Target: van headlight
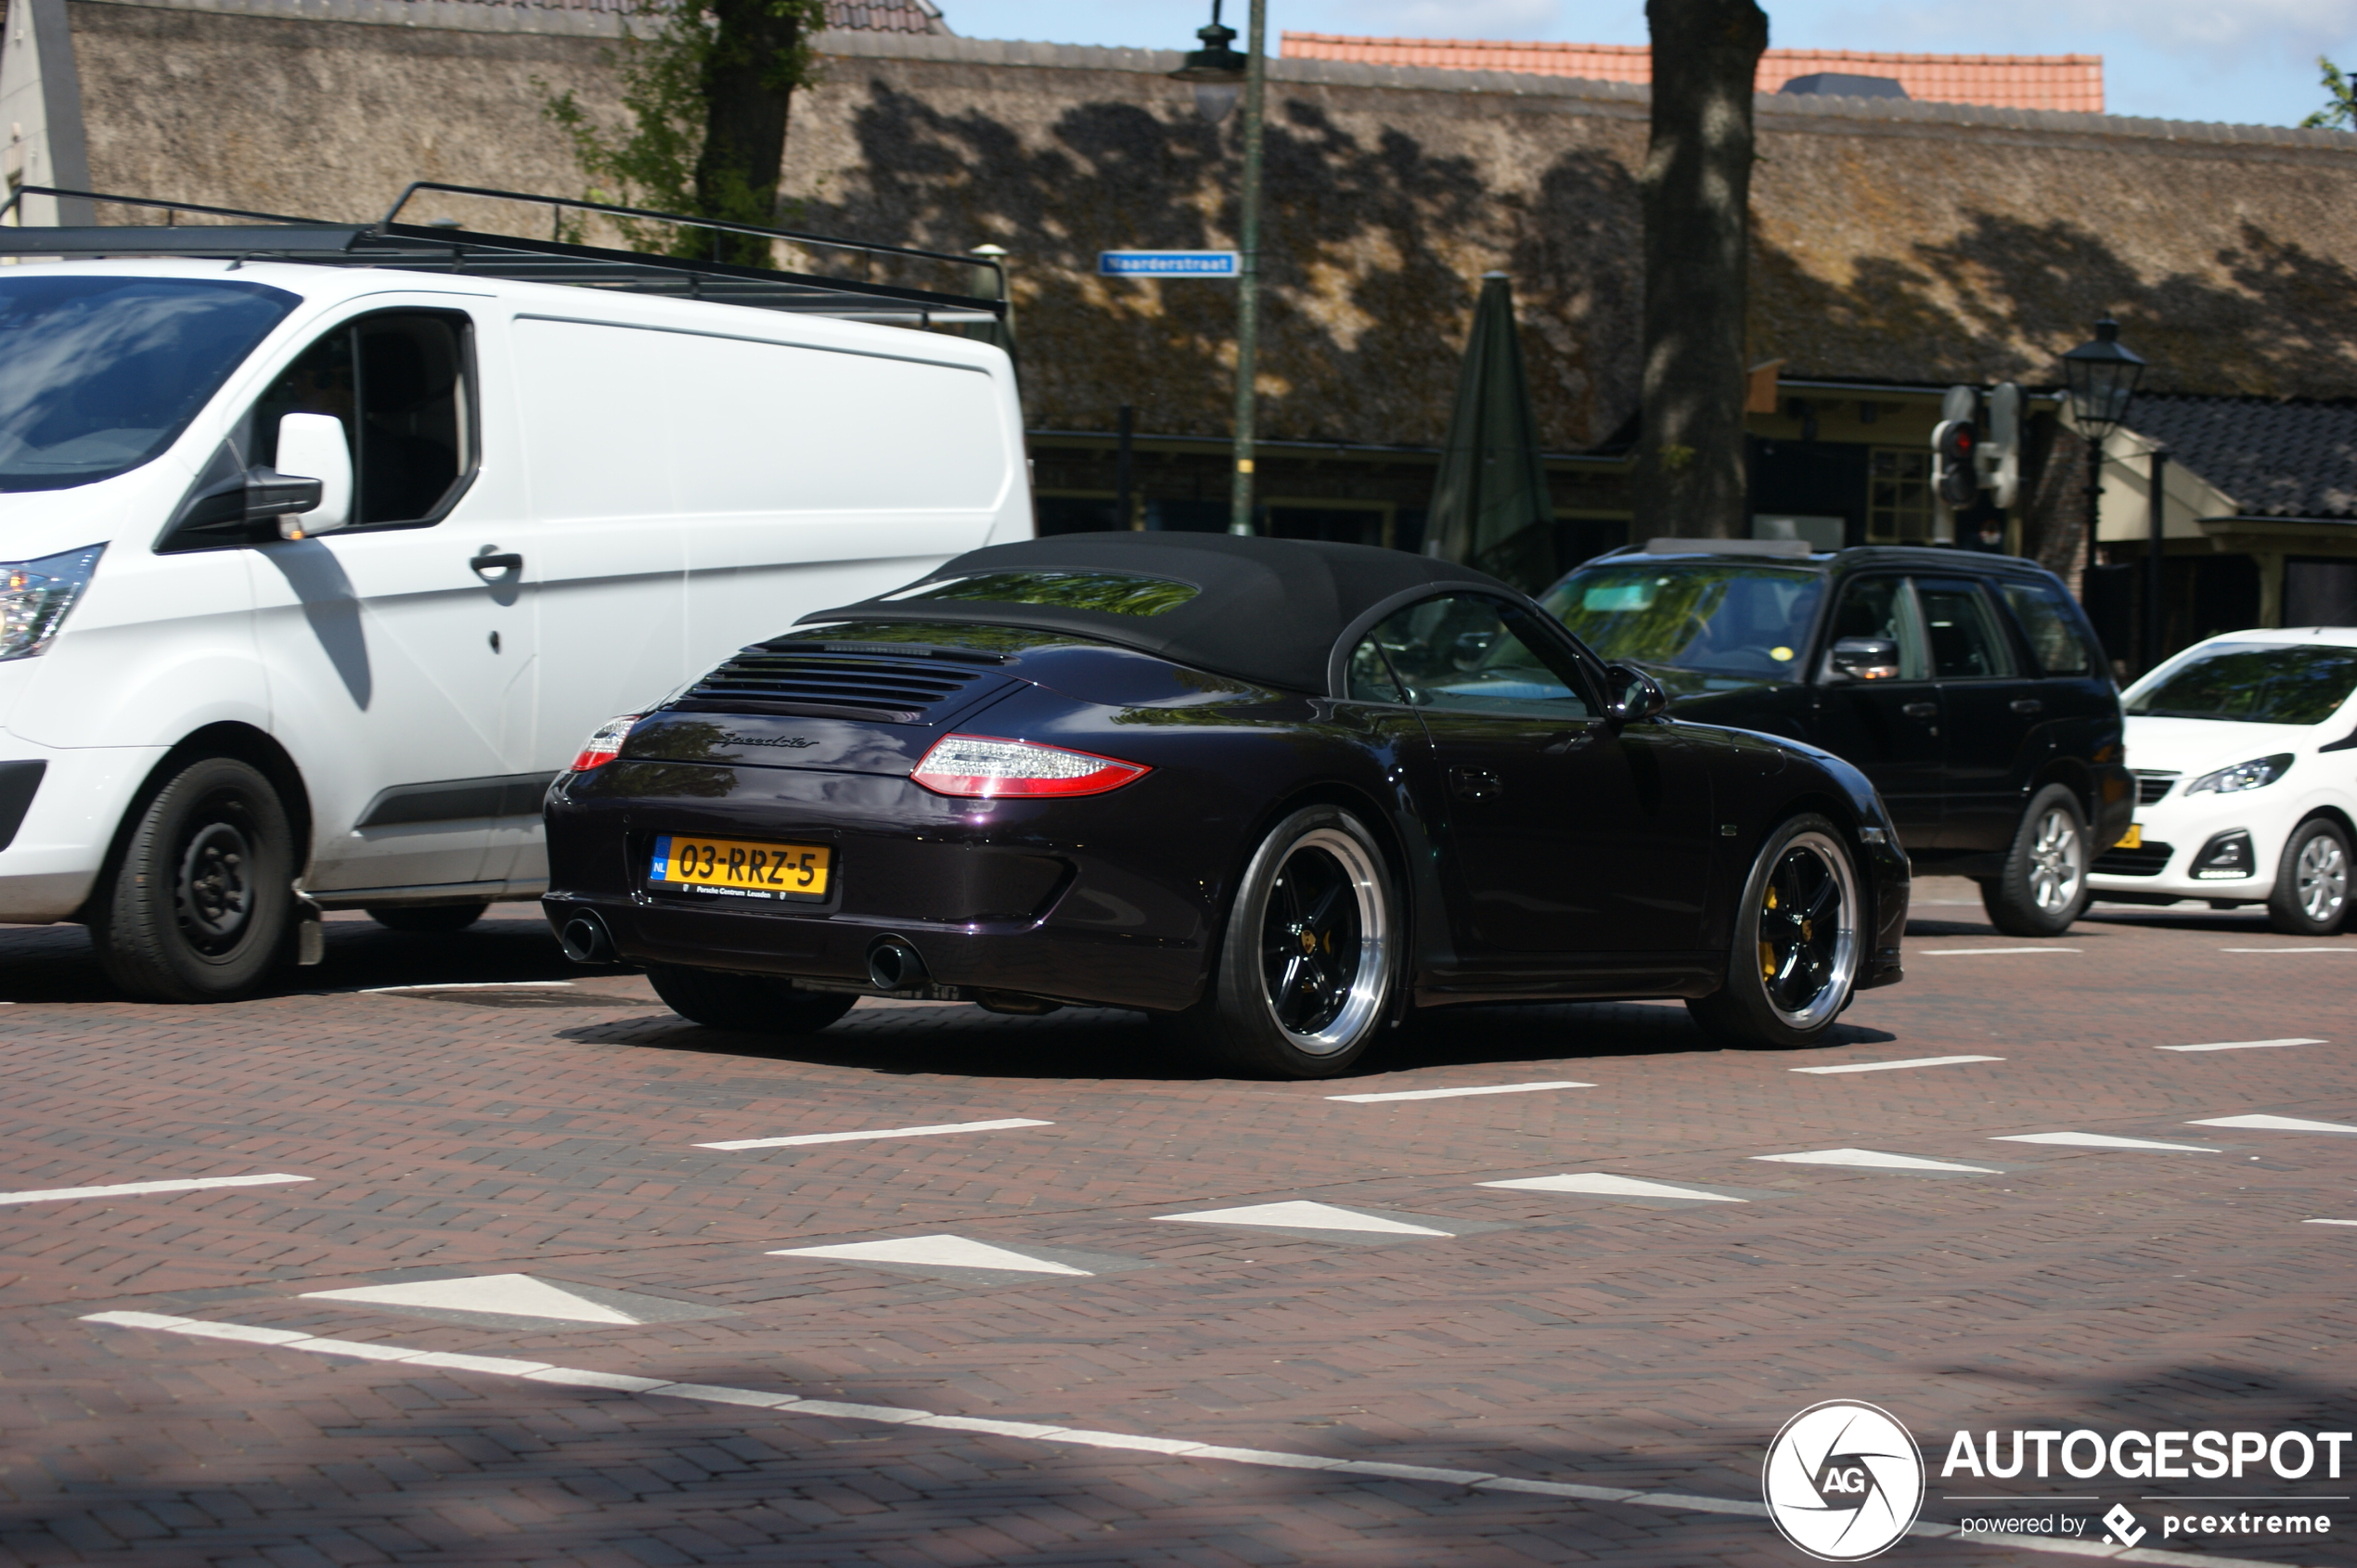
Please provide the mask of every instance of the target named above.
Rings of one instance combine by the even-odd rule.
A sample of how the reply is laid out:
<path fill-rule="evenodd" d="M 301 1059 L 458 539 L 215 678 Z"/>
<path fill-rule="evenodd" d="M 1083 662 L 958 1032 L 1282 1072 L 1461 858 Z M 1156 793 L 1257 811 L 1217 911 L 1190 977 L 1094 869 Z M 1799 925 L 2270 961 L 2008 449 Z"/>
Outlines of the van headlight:
<path fill-rule="evenodd" d="M 0 563 L 0 661 L 29 658 L 45 652 L 88 584 L 106 546 L 103 543 L 37 559 Z"/>
<path fill-rule="evenodd" d="M 2265 787 L 2282 778 L 2295 761 L 2292 753 L 2280 753 L 2244 762 L 2203 775 L 2185 785 L 2182 792 L 2185 796 L 2207 791 L 2224 793 L 2239 792 Z"/>

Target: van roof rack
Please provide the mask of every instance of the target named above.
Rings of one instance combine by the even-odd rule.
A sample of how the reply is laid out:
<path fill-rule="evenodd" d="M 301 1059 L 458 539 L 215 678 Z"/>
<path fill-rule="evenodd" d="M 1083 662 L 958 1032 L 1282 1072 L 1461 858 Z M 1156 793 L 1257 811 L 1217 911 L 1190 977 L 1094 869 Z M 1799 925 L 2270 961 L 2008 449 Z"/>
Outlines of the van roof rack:
<path fill-rule="evenodd" d="M 0 203 L 0 255 L 83 259 L 141 256 L 282 261 L 324 265 L 392 268 L 586 287 L 917 327 L 1003 321 L 1007 311 L 1004 265 L 994 256 L 952 254 L 575 199 L 419 180 L 407 186 L 380 221 L 371 224 L 341 223 L 109 194 L 22 185 Z M 995 272 L 998 299 L 895 284 L 589 246 L 560 238 L 569 212 L 707 231 L 716 251 L 726 236 L 740 235 L 850 253 L 869 261 L 895 258 Z M 550 209 L 553 238 L 539 239 L 399 221 L 402 210 L 423 192 L 529 204 Z M 63 198 L 161 211 L 162 225 L 10 226 L 7 221 L 27 196 Z M 179 223 L 181 214 L 230 222 Z"/>

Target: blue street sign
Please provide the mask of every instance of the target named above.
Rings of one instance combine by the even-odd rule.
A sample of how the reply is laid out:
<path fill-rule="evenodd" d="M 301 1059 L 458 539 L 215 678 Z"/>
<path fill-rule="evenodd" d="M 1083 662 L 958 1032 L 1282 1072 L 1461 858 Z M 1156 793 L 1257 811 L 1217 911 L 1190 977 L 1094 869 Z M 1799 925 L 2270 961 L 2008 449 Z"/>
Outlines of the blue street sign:
<path fill-rule="evenodd" d="M 1233 278 L 1240 275 L 1240 253 L 1234 251 L 1111 251 L 1099 253 L 1098 271 L 1101 276 L 1192 276 Z"/>

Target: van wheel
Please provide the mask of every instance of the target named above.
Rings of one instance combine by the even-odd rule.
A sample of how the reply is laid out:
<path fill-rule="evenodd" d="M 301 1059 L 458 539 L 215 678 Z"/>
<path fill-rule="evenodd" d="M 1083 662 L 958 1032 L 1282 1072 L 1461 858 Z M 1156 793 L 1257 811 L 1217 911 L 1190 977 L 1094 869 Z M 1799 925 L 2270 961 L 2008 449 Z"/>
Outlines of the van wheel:
<path fill-rule="evenodd" d="M 1771 835 L 1756 860 L 1738 907 L 1725 983 L 1718 992 L 1685 1002 L 1691 1016 L 1714 1039 L 1733 1047 L 1787 1048 L 1816 1045 L 1851 1000 L 1864 944 L 1858 884 L 1850 851 L 1835 825 L 1821 816 L 1804 815 L 1784 822 Z"/>
<path fill-rule="evenodd" d="M 2309 936 L 2329 936 L 2341 929 L 2347 911 L 2351 872 L 2351 852 L 2345 832 L 2330 819 L 2319 817 L 2302 823 L 2290 837 L 2282 854 L 2274 888 L 2267 903 L 2270 927 L 2278 933 Z"/>
<path fill-rule="evenodd" d="M 2077 797 L 2065 786 L 2054 783 L 2033 795 L 1996 879 L 1980 883 L 1984 907 L 1993 926 L 2008 935 L 2041 938 L 2061 935 L 2082 915 L 2093 896 L 2086 877 L 2090 860 L 2087 828 Z"/>
<path fill-rule="evenodd" d="M 230 1000 L 252 991 L 287 950 L 292 909 L 292 838 L 285 809 L 266 778 L 242 761 L 210 756 L 188 763 L 151 796 L 135 821 L 118 861 L 102 879 L 91 926 L 103 970 L 117 987 L 141 1000 L 195 1003 Z"/>
<path fill-rule="evenodd" d="M 465 930 L 481 919 L 489 906 L 487 902 L 458 905 L 371 906 L 364 910 L 371 919 L 390 930 L 408 933 L 430 934 L 446 934 Z"/>
<path fill-rule="evenodd" d="M 858 1000 L 855 995 L 799 991 L 789 981 L 676 967 L 650 965 L 646 972 L 659 998 L 678 1015 L 702 1026 L 751 1034 L 786 1035 L 814 1034 L 839 1021 Z"/>
<path fill-rule="evenodd" d="M 1366 1050 L 1383 1025 L 1395 979 L 1401 933 L 1396 898 L 1382 853 L 1369 830 L 1347 811 L 1315 805 L 1292 814 L 1269 833 L 1253 857 L 1231 905 L 1204 1000 L 1167 1023 L 1185 1045 L 1257 1074 L 1295 1079 L 1331 1077 L 1347 1071 Z"/>

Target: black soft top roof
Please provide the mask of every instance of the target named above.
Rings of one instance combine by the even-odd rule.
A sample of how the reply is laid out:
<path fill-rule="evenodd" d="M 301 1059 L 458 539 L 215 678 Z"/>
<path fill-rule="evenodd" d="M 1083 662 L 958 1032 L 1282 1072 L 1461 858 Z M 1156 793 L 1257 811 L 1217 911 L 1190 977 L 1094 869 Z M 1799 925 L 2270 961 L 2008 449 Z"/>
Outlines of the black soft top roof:
<path fill-rule="evenodd" d="M 1063 607 L 993 601 L 874 598 L 803 616 L 796 625 L 853 621 L 997 625 L 1076 633 L 1199 668 L 1290 690 L 1323 693 L 1334 645 L 1368 610 L 1402 595 L 1447 586 L 1523 598 L 1499 580 L 1455 563 L 1374 546 L 1206 533 L 1104 533 L 1064 535 L 986 547 L 956 558 L 911 585 L 1001 572 L 1116 572 L 1180 581 L 1198 588 L 1197 596 L 1157 615 L 1139 616 Z"/>

